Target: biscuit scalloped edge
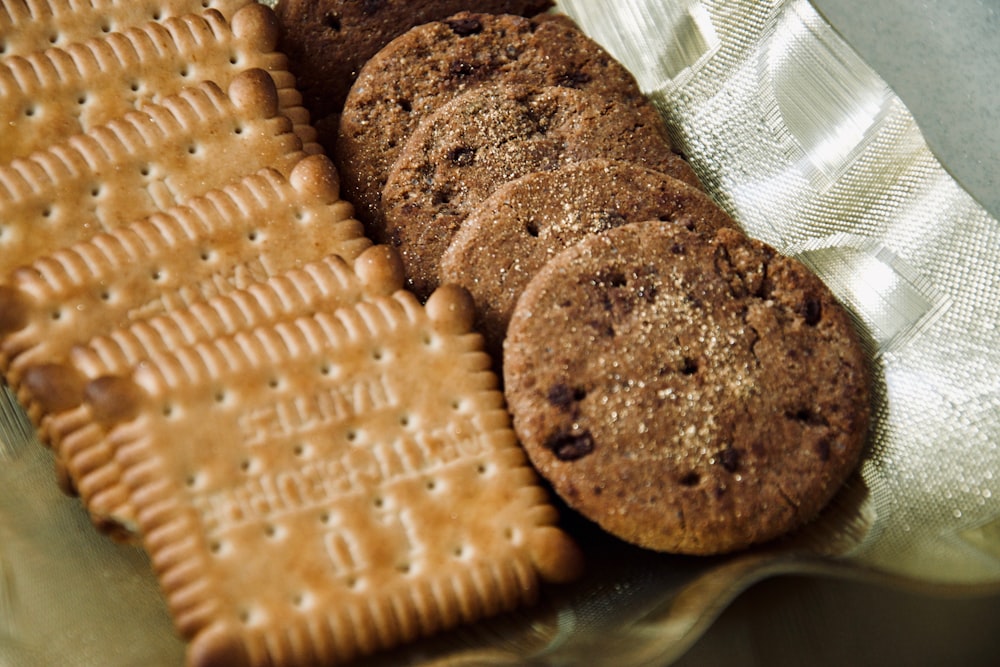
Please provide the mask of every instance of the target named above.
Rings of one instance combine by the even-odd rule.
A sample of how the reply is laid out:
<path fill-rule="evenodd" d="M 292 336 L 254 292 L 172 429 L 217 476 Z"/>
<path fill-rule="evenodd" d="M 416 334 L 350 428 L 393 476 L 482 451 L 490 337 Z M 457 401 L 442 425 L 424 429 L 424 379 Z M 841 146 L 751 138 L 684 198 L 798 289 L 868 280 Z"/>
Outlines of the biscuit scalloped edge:
<path fill-rule="evenodd" d="M 48 336 L 40 338 L 41 324 L 49 325 L 49 308 L 59 310 L 69 294 L 75 299 L 101 281 L 106 283 L 103 294 L 87 296 L 95 307 L 103 305 L 104 294 L 113 291 L 118 278 L 116 268 L 134 264 L 133 258 L 189 245 L 192 251 L 203 233 L 215 236 L 210 219 L 255 221 L 250 218 L 271 200 L 282 206 L 302 206 L 317 218 L 310 223 L 312 236 L 324 235 L 332 243 L 339 241 L 338 251 L 352 261 L 372 245 L 353 216 L 353 207 L 339 198 L 337 175 L 331 161 L 321 154 L 302 158 L 286 180 L 277 172 L 266 168 L 242 180 L 189 201 L 185 204 L 60 250 L 12 273 L 8 284 L 0 284 L 0 309 L 6 314 L 0 321 L 0 366 L 35 426 L 41 427 L 42 440 L 49 439 L 43 417 L 68 410 L 79 403 L 82 393 L 80 374 L 62 358 L 39 360 L 38 346 L 47 344 Z M 382 279 L 392 278 L 392 265 L 380 270 L 377 262 L 367 271 Z M 289 190 L 302 199 L 298 203 L 289 198 Z M 155 275 L 148 289 L 154 289 Z"/>
<path fill-rule="evenodd" d="M 276 51 L 280 35 L 280 25 L 272 9 L 255 0 L 235 13 L 231 21 L 231 28 L 237 39 L 253 44 L 259 49 L 272 55 L 275 61 L 272 66 L 265 68 L 274 83 L 278 97 L 278 110 L 293 123 L 293 132 L 302 140 L 302 148 L 308 155 L 321 154 L 325 151 L 318 141 L 318 133 L 312 124 L 309 112 L 303 104 L 303 98 L 296 85 L 295 77 L 290 71 L 287 56 Z"/>
<path fill-rule="evenodd" d="M 270 167 L 287 176 L 308 153 L 303 151 L 301 139 L 294 134 L 291 120 L 280 114 L 278 92 L 270 75 L 259 68 L 243 71 L 232 80 L 225 93 L 213 82 L 201 83 L 139 110 L 126 113 L 89 133 L 74 136 L 48 148 L 0 167 L 0 207 L 22 208 L 21 217 L 12 221 L 18 226 L 0 238 L 0 247 L 5 257 L 21 258 L 0 263 L 3 274 L 14 268 L 17 262 L 27 262 L 50 248 L 37 246 L 63 245 L 177 205 L 204 192 L 205 179 L 217 179 L 213 187 L 220 187 L 252 172 L 255 168 Z M 101 213 L 87 198 L 89 227 L 81 227 L 79 216 L 51 206 L 72 183 L 73 197 L 83 201 L 89 191 L 92 199 L 95 185 L 103 183 L 102 174 L 114 174 L 116 178 L 133 180 L 127 184 L 118 180 L 114 199 L 101 205 Z M 222 171 L 208 167 L 204 153 L 231 143 L 239 160 Z M 184 160 L 185 170 L 172 172 L 169 179 L 159 176 L 147 181 L 141 174 L 162 159 Z M 58 239 L 38 241 L 29 234 L 37 223 L 59 232 Z M 200 132 L 212 131 L 199 142 Z M 198 151 L 199 143 L 206 144 L 206 150 Z M 167 146 L 167 157 L 160 157 Z"/>
<path fill-rule="evenodd" d="M 5 46 L 7 55 L 25 55 L 56 44 L 76 42 L 113 30 L 121 30 L 144 23 L 207 10 L 216 11 L 229 19 L 248 4 L 248 0 L 154 0 L 143 3 L 138 0 L 89 0 L 83 3 L 72 0 L 46 0 L 42 3 L 19 0 L 0 0 L 0 33 L 10 38 Z M 70 35 L 63 34 L 60 30 L 71 26 Z M 142 13 L 142 3 L 147 11 Z"/>
<path fill-rule="evenodd" d="M 193 305 L 187 309 L 145 320 L 94 339 L 72 351 L 70 365 L 74 372 L 74 382 L 83 396 L 85 382 L 94 381 L 90 391 L 101 391 L 105 376 L 124 375 L 153 352 L 177 349 L 316 311 L 330 312 L 368 298 L 389 296 L 402 288 L 404 277 L 402 266 L 397 254 L 388 246 L 372 246 L 359 255 L 350 266 L 341 256 L 335 255 L 276 276 L 264 283 Z M 120 539 L 129 539 L 135 527 L 135 508 L 128 502 L 119 467 L 103 438 L 106 434 L 95 420 L 85 402 L 49 416 L 47 423 L 48 439 L 66 471 L 66 490 L 78 493 L 96 525 Z"/>
<path fill-rule="evenodd" d="M 8 99 L 11 112 L 28 113 L 30 102 L 43 99 L 47 105 L 56 104 L 59 111 L 55 117 L 66 116 L 66 122 L 56 129 L 56 135 L 27 131 L 30 136 L 15 138 L 14 155 L 0 156 L 5 162 L 26 155 L 28 147 L 43 148 L 55 141 L 109 121 L 124 110 L 139 109 L 206 78 L 223 86 L 242 71 L 254 68 L 264 69 L 270 74 L 277 88 L 281 112 L 291 120 L 306 152 L 314 153 L 315 132 L 309 124 L 309 118 L 288 68 L 288 58 L 277 50 L 278 26 L 272 12 L 262 5 L 254 3 L 236 12 L 231 26 L 214 10 L 154 21 L 65 46 L 0 60 L 0 97 Z M 197 68 L 208 67 L 194 78 L 185 70 L 178 75 L 173 69 L 177 61 L 191 60 Z M 109 101 L 111 108 L 94 116 L 86 109 L 91 97 Z M 147 75 L 159 81 L 162 70 L 164 85 L 147 84 L 137 92 L 129 93 L 128 85 L 136 86 Z M 99 81 L 101 88 L 93 88 L 90 81 Z M 37 114 L 51 122 L 51 114 Z M 144 74 L 133 80 L 136 69 Z M 130 94 L 137 97 L 127 103 Z"/>
<path fill-rule="evenodd" d="M 235 336 L 222 349 L 197 346 L 157 360 L 136 370 L 130 377 L 103 378 L 101 391 L 93 392 L 87 409 L 108 429 L 106 443 L 121 466 L 128 493 L 137 508 L 136 523 L 180 635 L 189 642 L 188 661 L 190 665 L 252 665 L 344 661 L 536 600 L 538 581 L 568 581 L 579 575 L 582 564 L 579 548 L 556 524 L 558 516 L 515 438 L 480 335 L 470 332 L 473 304 L 463 289 L 446 286 L 434 293 L 424 308 L 410 292 L 401 291 L 373 302 Z M 459 351 L 453 363 L 465 366 L 477 388 L 465 397 L 478 405 L 476 422 L 491 446 L 494 458 L 505 466 L 504 484 L 517 486 L 508 501 L 524 509 L 519 515 L 530 528 L 517 557 L 437 572 L 407 588 L 393 587 L 383 595 L 345 600 L 345 604 L 282 617 L 280 624 L 261 625 L 229 608 L 210 567 L 212 550 L 194 505 L 183 501 L 184 480 L 172 478 L 165 448 L 157 446 L 155 430 L 150 428 L 172 386 L 186 387 L 217 377 L 220 365 L 235 368 L 255 354 L 306 354 L 317 339 L 333 347 L 362 337 L 376 337 L 398 326 L 423 328 L 425 345 L 435 345 L 435 337 L 449 337 Z"/>

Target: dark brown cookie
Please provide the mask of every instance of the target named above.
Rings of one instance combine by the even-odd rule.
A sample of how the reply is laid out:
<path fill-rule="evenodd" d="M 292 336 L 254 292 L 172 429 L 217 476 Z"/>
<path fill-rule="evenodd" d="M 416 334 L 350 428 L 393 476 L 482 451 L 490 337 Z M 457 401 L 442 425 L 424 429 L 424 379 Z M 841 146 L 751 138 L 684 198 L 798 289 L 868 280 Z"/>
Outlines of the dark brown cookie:
<path fill-rule="evenodd" d="M 479 87 L 460 95 L 426 117 L 407 142 L 390 173 L 382 197 L 384 221 L 370 230 L 374 236 L 399 247 L 411 287 L 420 297 L 430 294 L 438 283 L 439 261 L 465 217 L 500 185 L 530 173 L 556 169 L 564 165 L 599 157 L 634 162 L 690 182 L 695 179 L 689 165 L 671 150 L 656 128 L 646 124 L 630 105 L 586 91 L 563 87 L 490 85 Z"/>
<path fill-rule="evenodd" d="M 532 20 L 508 15 L 461 13 L 445 21 L 421 25 L 400 36 L 372 57 L 361 71 L 344 105 L 334 156 L 342 175 L 345 198 L 357 205 L 359 219 L 367 223 L 374 218 L 388 173 L 406 139 L 422 118 L 448 100 L 469 89 L 490 82 L 544 86 L 558 85 L 593 91 L 600 96 L 641 109 L 648 125 L 658 124 L 666 137 L 661 118 L 641 93 L 633 76 L 594 41 L 588 38 L 564 15 L 543 15 Z"/>
<path fill-rule="evenodd" d="M 775 538 L 814 517 L 856 467 L 866 439 L 869 416 L 869 374 L 866 357 L 850 319 L 821 281 L 799 262 L 726 227 L 707 237 L 667 223 L 632 223 L 586 239 L 556 256 L 531 281 L 518 303 L 505 344 L 505 389 L 518 435 L 535 465 L 569 504 L 620 538 L 652 549 L 691 554 L 710 554 L 735 550 Z"/>
<path fill-rule="evenodd" d="M 333 134 L 336 130 L 335 121 L 351 86 L 365 62 L 392 40 L 416 25 L 445 19 L 471 5 L 467 0 L 292 0 L 283 0 L 274 8 L 282 26 L 281 50 L 288 55 L 293 73 L 315 124 L 322 127 L 333 122 Z M 478 12 L 531 16 L 551 8 L 552 0 L 487 0 L 475 3 Z"/>
<path fill-rule="evenodd" d="M 500 186 L 465 219 L 441 260 L 440 281 L 462 285 L 473 295 L 477 306 L 477 329 L 485 336 L 488 350 L 499 359 L 503 338 L 517 299 L 530 279 L 553 255 L 589 234 L 599 232 L 628 223 L 655 219 L 672 222 L 694 231 L 712 232 L 721 226 L 735 226 L 735 222 L 704 193 L 674 178 L 634 163 L 596 158 L 550 171 L 532 173 Z"/>

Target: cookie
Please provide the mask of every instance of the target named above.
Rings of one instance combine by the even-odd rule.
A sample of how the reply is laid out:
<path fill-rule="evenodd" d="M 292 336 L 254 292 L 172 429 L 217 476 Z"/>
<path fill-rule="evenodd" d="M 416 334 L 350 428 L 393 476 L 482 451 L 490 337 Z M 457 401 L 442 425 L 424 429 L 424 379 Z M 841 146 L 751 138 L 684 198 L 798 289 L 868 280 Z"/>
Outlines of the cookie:
<path fill-rule="evenodd" d="M 0 167 L 0 276 L 56 249 L 166 209 L 269 167 L 286 177 L 307 154 L 289 119 L 280 113 L 278 89 L 268 72 L 255 68 L 238 74 L 225 91 L 210 81 L 186 89 L 158 104 L 149 104 L 82 135 L 78 135 Z"/>
<path fill-rule="evenodd" d="M 558 86 L 541 88 L 500 84 L 477 87 L 454 98 L 426 117 L 410 137 L 391 170 L 382 196 L 383 226 L 369 229 L 376 239 L 399 247 L 412 289 L 421 297 L 431 293 L 438 283 L 439 261 L 465 218 L 500 185 L 532 172 L 556 169 L 567 164 L 599 157 L 629 161 L 690 182 L 697 180 L 687 163 L 673 152 L 656 127 L 644 123 L 632 106 L 582 90 Z"/>
<path fill-rule="evenodd" d="M 267 281 L 132 324 L 95 338 L 71 350 L 67 364 L 76 376 L 73 381 L 81 384 L 107 376 L 124 375 L 153 355 L 160 354 L 318 312 L 332 312 L 359 302 L 393 294 L 402 287 L 403 275 L 397 254 L 385 246 L 375 246 L 364 251 L 350 264 L 339 255 L 329 255 L 321 260 L 277 275 Z M 62 464 L 67 490 L 78 493 L 97 527 L 122 539 L 134 539 L 135 509 L 127 503 L 127 491 L 120 482 L 121 471 L 108 448 L 91 444 L 100 441 L 101 426 L 92 420 L 85 405 L 79 405 L 48 416 L 45 430 L 57 458 Z"/>
<path fill-rule="evenodd" d="M 286 56 L 276 51 L 277 25 L 272 12 L 256 2 L 238 11 L 230 24 L 215 10 L 149 23 L 58 48 L 0 59 L 0 161 L 8 162 L 76 134 L 85 133 L 143 105 L 158 102 L 202 81 L 212 81 L 224 90 L 241 71 L 253 68 L 265 69 L 284 79 L 280 87 L 289 88 Z M 290 102 L 287 113 L 303 126 L 301 99 L 290 95 L 283 99 L 279 96 L 279 108 Z"/>
<path fill-rule="evenodd" d="M 178 350 L 153 357 L 127 377 L 100 379 L 87 388 L 94 417 L 107 428 L 106 443 L 121 466 L 147 552 L 179 634 L 188 641 L 189 665 L 271 665 L 334 664 L 535 601 L 542 580 L 566 581 L 579 573 L 579 551 L 556 525 L 556 512 L 517 443 L 479 336 L 470 333 L 471 300 L 456 287 L 436 293 L 424 308 L 407 292 Z M 414 378 L 432 378 L 416 392 Z"/>
<path fill-rule="evenodd" d="M 563 15 L 545 15 L 531 19 L 505 15 L 476 14 L 464 12 L 446 20 L 418 26 L 392 41 L 366 63 L 345 102 L 334 153 L 343 180 L 345 198 L 357 205 L 359 219 L 368 224 L 379 218 L 380 198 L 390 170 L 410 134 L 427 114 L 462 92 L 489 82 L 504 85 L 563 86 L 589 91 L 620 106 L 634 107 L 644 119 L 644 123 L 666 134 L 660 117 L 642 94 L 631 74 Z"/>
<path fill-rule="evenodd" d="M 186 307 L 201 300 L 243 288 L 332 253 L 351 260 L 371 245 L 347 203 L 339 199 L 334 166 L 324 155 L 301 159 L 287 179 L 269 168 L 225 188 L 191 199 L 188 203 L 56 251 L 14 272 L 0 291 L 0 308 L 12 315 L 0 333 L 0 368 L 36 426 L 44 416 L 73 405 L 76 385 L 69 370 L 62 368 L 71 347 L 127 324 Z"/>
<path fill-rule="evenodd" d="M 332 151 L 338 117 L 350 88 L 362 66 L 384 46 L 414 26 L 445 19 L 470 6 L 466 0 L 383 0 L 363 3 L 345 0 L 283 0 L 274 8 L 282 26 L 281 50 L 288 55 L 305 103 L 317 127 L 330 126 L 331 132 L 327 150 Z M 532 16 L 548 9 L 554 4 L 549 0 L 491 0 L 476 3 L 476 12 Z"/>
<path fill-rule="evenodd" d="M 83 3 L 73 0 L 47 0 L 43 2 L 19 0 L 0 0 L 0 56 L 22 56 L 54 46 L 61 47 L 112 32 L 117 32 L 147 23 L 208 10 L 218 11 L 227 19 L 233 17 L 238 10 L 250 4 L 253 0 L 89 0 Z"/>
<path fill-rule="evenodd" d="M 531 173 L 502 185 L 476 207 L 464 220 L 440 261 L 440 282 L 462 285 L 473 295 L 477 308 L 476 327 L 486 338 L 487 348 L 496 359 L 500 358 L 503 338 L 517 299 L 530 279 L 553 255 L 589 234 L 601 232 L 628 223 L 656 219 L 672 222 L 694 231 L 711 232 L 722 226 L 736 227 L 735 222 L 704 193 L 678 180 L 634 163 L 595 158 L 549 171 Z"/>
<path fill-rule="evenodd" d="M 850 318 L 820 280 L 798 261 L 726 227 L 704 236 L 666 222 L 632 223 L 585 239 L 556 256 L 533 278 L 519 300 L 505 340 L 504 387 L 518 436 L 536 467 L 570 505 L 614 535 L 649 549 L 688 554 L 713 554 L 737 550 L 775 538 L 814 518 L 856 467 L 865 444 L 869 419 L 869 373 L 866 357 Z"/>

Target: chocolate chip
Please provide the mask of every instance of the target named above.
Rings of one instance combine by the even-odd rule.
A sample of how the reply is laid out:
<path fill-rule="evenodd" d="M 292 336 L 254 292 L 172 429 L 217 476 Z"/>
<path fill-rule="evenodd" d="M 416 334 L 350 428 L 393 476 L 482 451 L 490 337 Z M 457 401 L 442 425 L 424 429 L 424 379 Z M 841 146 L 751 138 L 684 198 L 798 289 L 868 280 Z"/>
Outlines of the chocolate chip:
<path fill-rule="evenodd" d="M 698 370 L 698 364 L 696 360 L 687 357 L 683 358 L 681 372 L 685 375 L 694 375 Z"/>
<path fill-rule="evenodd" d="M 787 413 L 788 418 L 802 423 L 809 426 L 823 426 L 827 425 L 826 420 L 819 414 L 807 407 L 803 407 L 794 412 Z"/>
<path fill-rule="evenodd" d="M 552 451 L 557 458 L 562 461 L 570 461 L 577 460 L 591 453 L 594 448 L 593 437 L 589 431 L 575 433 L 560 431 L 549 438 L 545 446 Z"/>
<path fill-rule="evenodd" d="M 741 456 L 737 450 L 732 448 L 727 448 L 719 453 L 719 460 L 724 469 L 728 472 L 733 473 L 739 468 Z"/>
<path fill-rule="evenodd" d="M 336 32 L 340 31 L 342 26 L 340 16 L 333 12 L 329 12 L 323 16 L 323 24 L 326 28 Z"/>
<path fill-rule="evenodd" d="M 809 297 L 800 305 L 800 313 L 803 317 L 807 325 L 814 326 L 821 320 L 822 314 L 822 306 L 820 301 L 813 297 Z"/>
<path fill-rule="evenodd" d="M 590 82 L 592 77 L 585 72 L 579 71 L 574 71 L 572 72 L 566 72 L 557 77 L 556 82 L 557 86 L 573 88 L 579 88 Z"/>
<path fill-rule="evenodd" d="M 815 446 L 816 452 L 821 461 L 827 461 L 830 459 L 831 451 L 830 443 L 828 439 L 823 439 L 818 441 Z"/>
<path fill-rule="evenodd" d="M 460 146 L 451 149 L 447 155 L 448 160 L 457 166 L 467 166 L 472 164 L 475 156 L 475 149 L 468 147 Z"/>
<path fill-rule="evenodd" d="M 386 3 L 386 0 L 362 0 L 361 5 L 361 10 L 364 15 L 370 16 L 376 13 L 385 7 Z"/>
<path fill-rule="evenodd" d="M 586 390 L 581 387 L 572 388 L 563 383 L 558 383 L 551 386 L 547 395 L 547 399 L 552 405 L 565 411 L 569 411 L 574 403 L 581 401 L 586 397 Z"/>
<path fill-rule="evenodd" d="M 682 486 L 691 487 L 696 486 L 700 483 L 701 479 L 700 475 L 696 472 L 692 471 L 681 478 L 679 482 Z"/>
<path fill-rule="evenodd" d="M 450 65 L 448 69 L 449 75 L 455 78 L 464 78 L 471 77 L 476 71 L 476 67 L 474 64 L 462 61 L 458 61 Z"/>
<path fill-rule="evenodd" d="M 611 271 L 598 275 L 595 279 L 596 283 L 600 285 L 605 285 L 611 288 L 619 288 L 627 286 L 627 278 L 621 271 Z"/>
<path fill-rule="evenodd" d="M 477 18 L 458 18 L 443 21 L 457 36 L 463 37 L 478 34 L 483 30 L 482 23 Z"/>

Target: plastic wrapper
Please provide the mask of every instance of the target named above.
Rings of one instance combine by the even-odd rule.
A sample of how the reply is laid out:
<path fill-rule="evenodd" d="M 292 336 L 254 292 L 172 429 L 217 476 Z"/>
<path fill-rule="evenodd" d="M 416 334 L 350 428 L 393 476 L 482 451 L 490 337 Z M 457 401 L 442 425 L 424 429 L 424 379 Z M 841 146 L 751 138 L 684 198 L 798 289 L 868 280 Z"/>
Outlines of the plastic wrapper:
<path fill-rule="evenodd" d="M 875 371 L 876 403 L 870 445 L 860 469 L 817 521 L 775 544 L 727 557 L 695 558 L 655 554 L 626 546 L 568 518 L 590 558 L 589 574 L 577 585 L 547 589 L 538 605 L 370 658 L 373 664 L 521 665 L 526 664 L 665 664 L 683 652 L 739 592 L 762 577 L 792 573 L 819 573 L 956 592 L 1000 588 L 1000 224 L 956 184 L 932 155 L 909 112 L 882 80 L 829 27 L 806 0 L 628 0 L 609 2 L 565 0 L 558 6 L 630 68 L 670 123 L 674 138 L 716 198 L 749 233 L 808 263 L 848 306 L 866 336 Z M 9 394 L 4 391 L 0 406 L 0 665 L 182 665 L 184 645 L 176 636 L 142 550 L 112 542 L 93 530 L 77 501 L 59 493 L 49 453 L 37 443 Z"/>

